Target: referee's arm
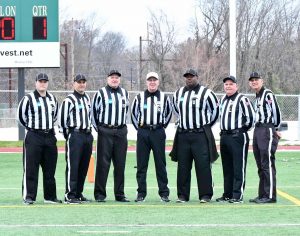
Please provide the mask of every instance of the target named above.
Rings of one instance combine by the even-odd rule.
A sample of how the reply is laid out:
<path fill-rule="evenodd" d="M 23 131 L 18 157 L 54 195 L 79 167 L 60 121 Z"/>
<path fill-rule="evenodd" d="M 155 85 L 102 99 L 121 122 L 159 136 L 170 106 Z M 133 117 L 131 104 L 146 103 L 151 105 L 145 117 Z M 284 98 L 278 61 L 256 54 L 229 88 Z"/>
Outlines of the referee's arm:
<path fill-rule="evenodd" d="M 54 124 L 57 120 L 58 116 L 59 106 L 56 98 L 54 96 L 55 104 L 55 109 L 54 113 L 53 122 Z"/>
<path fill-rule="evenodd" d="M 138 95 L 136 96 L 135 97 L 131 107 L 131 119 L 132 123 L 137 131 L 138 127 L 138 120 L 139 108 L 138 99 Z"/>
<path fill-rule="evenodd" d="M 20 103 L 18 107 L 18 120 L 20 124 L 26 128 L 27 128 L 28 114 L 29 104 L 29 100 L 27 96 L 24 96 Z"/>
<path fill-rule="evenodd" d="M 210 92 L 207 98 L 208 108 L 211 114 L 211 118 L 209 124 L 211 126 L 213 126 L 216 122 L 218 118 L 219 114 L 219 103 L 217 98 L 215 94 L 210 90 Z"/>
<path fill-rule="evenodd" d="M 101 104 L 101 98 L 99 90 L 94 96 L 93 98 L 91 110 L 91 118 L 92 124 L 95 130 L 98 131 L 98 125 L 99 121 L 98 119 L 99 111 L 99 107 Z"/>
<path fill-rule="evenodd" d="M 70 105 L 71 105 L 68 101 L 68 99 L 65 99 L 61 105 L 60 109 L 59 110 L 58 119 L 58 123 L 59 131 L 63 134 L 66 139 L 68 135 L 68 127 L 69 115 Z"/>
<path fill-rule="evenodd" d="M 171 119 L 172 115 L 172 105 L 169 97 L 167 95 L 166 98 L 164 110 L 163 119 L 163 125 L 165 129 L 168 125 Z"/>
<path fill-rule="evenodd" d="M 276 98 L 273 93 L 268 93 L 266 97 L 267 103 L 269 105 L 273 115 L 274 123 L 275 128 L 278 128 L 280 125 L 282 120 L 280 108 L 279 107 Z M 271 103 L 269 102 L 267 101 L 271 101 Z"/>
<path fill-rule="evenodd" d="M 240 105 L 242 109 L 243 115 L 245 119 L 244 126 L 247 130 L 249 130 L 254 126 L 255 122 L 255 112 L 253 108 L 252 104 L 248 98 L 247 97 L 243 97 L 240 102 Z"/>

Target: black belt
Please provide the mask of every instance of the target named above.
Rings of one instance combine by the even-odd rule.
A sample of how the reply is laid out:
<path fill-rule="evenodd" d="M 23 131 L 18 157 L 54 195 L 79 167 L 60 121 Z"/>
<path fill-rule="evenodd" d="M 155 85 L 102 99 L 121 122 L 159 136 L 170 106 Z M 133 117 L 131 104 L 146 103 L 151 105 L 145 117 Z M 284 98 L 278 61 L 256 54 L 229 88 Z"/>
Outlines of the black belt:
<path fill-rule="evenodd" d="M 70 129 L 70 133 L 71 132 L 86 133 L 87 134 L 91 133 L 91 129 Z"/>
<path fill-rule="evenodd" d="M 54 134 L 54 129 L 35 129 L 29 128 L 28 130 L 36 133 L 43 134 Z"/>
<path fill-rule="evenodd" d="M 189 129 L 185 129 L 179 128 L 177 129 L 179 133 L 200 133 L 204 132 L 204 129 L 202 128 Z"/>
<path fill-rule="evenodd" d="M 256 122 L 255 127 L 259 127 L 272 128 L 274 127 L 274 124 L 272 123 L 257 123 Z"/>
<path fill-rule="evenodd" d="M 104 124 L 101 124 L 98 126 L 111 129 L 121 129 L 127 126 L 126 125 L 126 124 L 121 125 L 117 126 Z"/>
<path fill-rule="evenodd" d="M 143 126 L 139 126 L 139 128 L 151 130 L 155 130 L 163 128 L 163 126 L 161 125 L 141 125 Z"/>
<path fill-rule="evenodd" d="M 242 128 L 238 128 L 240 129 L 226 130 L 221 130 L 220 135 L 232 135 L 240 133 L 242 133 L 246 132 L 246 130 Z"/>

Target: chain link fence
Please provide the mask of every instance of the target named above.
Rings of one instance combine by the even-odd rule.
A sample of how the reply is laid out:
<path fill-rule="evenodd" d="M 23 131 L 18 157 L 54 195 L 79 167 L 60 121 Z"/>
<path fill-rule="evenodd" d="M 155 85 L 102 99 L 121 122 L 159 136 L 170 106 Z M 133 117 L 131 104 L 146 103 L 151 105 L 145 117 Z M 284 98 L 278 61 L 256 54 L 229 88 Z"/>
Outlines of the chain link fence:
<path fill-rule="evenodd" d="M 18 91 L 14 90 L 0 90 L 0 128 L 18 127 L 17 118 L 18 95 Z M 298 121 L 299 109 L 299 105 L 300 95 L 276 95 L 282 114 L 284 121 Z M 56 96 L 59 104 L 61 104 L 66 95 L 73 91 L 49 91 Z M 130 101 L 130 105 L 135 95 L 139 92 L 135 91 L 130 91 L 129 93 Z M 97 91 L 87 91 L 91 98 L 92 98 Z M 254 94 L 245 94 L 250 98 L 248 99 L 254 100 Z M 225 94 L 219 94 L 218 92 L 217 96 L 219 99 Z M 171 97 L 173 96 L 173 92 L 166 93 Z M 25 91 L 25 94 L 29 92 L 31 91 Z M 130 122 L 130 119 L 127 120 Z M 175 119 L 173 116 L 173 120 Z"/>

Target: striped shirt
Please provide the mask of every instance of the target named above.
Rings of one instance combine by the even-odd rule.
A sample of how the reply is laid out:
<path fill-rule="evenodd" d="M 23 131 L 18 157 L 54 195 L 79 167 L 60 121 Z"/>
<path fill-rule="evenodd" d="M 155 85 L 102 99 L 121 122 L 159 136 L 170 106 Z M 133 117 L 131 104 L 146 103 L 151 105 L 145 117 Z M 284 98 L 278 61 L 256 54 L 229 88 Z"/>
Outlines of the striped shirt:
<path fill-rule="evenodd" d="M 18 108 L 18 120 L 22 126 L 23 126 L 27 129 L 31 129 L 48 130 L 54 128 L 54 123 L 57 119 L 58 107 L 58 103 L 55 97 L 50 93 L 46 92 L 46 96 L 42 97 L 36 90 L 24 96 L 20 102 Z"/>
<path fill-rule="evenodd" d="M 272 91 L 264 87 L 263 86 L 257 95 L 256 93 L 256 98 L 254 103 L 254 107 L 256 114 L 256 123 L 272 123 L 277 129 L 280 125 L 282 119 L 280 109 L 278 105 L 277 101 Z"/>
<path fill-rule="evenodd" d="M 186 129 L 193 129 L 200 128 L 207 124 L 212 126 L 218 118 L 219 112 L 218 106 L 219 106 L 217 97 L 211 90 L 205 87 L 198 84 L 194 89 L 190 90 L 186 87 L 182 87 L 174 93 L 173 100 L 174 113 L 178 116 L 179 122 L 179 128 Z"/>
<path fill-rule="evenodd" d="M 111 88 L 107 85 L 99 90 L 94 96 L 92 104 L 92 123 L 95 129 L 98 130 L 98 126 L 102 124 L 116 126 L 121 126 L 126 124 L 126 121 L 129 104 L 129 97 L 128 92 L 124 89 L 120 87 L 116 89 Z"/>
<path fill-rule="evenodd" d="M 171 103 L 169 97 L 162 92 L 158 90 L 152 94 L 147 90 L 142 92 L 135 96 L 131 109 L 131 116 L 132 122 L 136 129 L 140 126 L 147 125 L 160 125 L 166 128 L 170 121 L 172 114 L 172 110 Z"/>
<path fill-rule="evenodd" d="M 255 113 L 251 103 L 249 99 L 245 96 L 237 92 L 231 96 L 226 96 L 225 94 L 221 100 L 219 108 L 220 112 L 220 126 L 221 130 L 231 130 L 243 128 L 246 130 L 248 130 L 252 128 L 254 124 L 255 120 Z"/>
<path fill-rule="evenodd" d="M 59 130 L 65 134 L 67 134 L 69 129 L 91 129 L 91 102 L 89 96 L 85 93 L 82 95 L 75 91 L 73 93 L 68 95 L 63 101 L 59 110 L 58 121 Z"/>

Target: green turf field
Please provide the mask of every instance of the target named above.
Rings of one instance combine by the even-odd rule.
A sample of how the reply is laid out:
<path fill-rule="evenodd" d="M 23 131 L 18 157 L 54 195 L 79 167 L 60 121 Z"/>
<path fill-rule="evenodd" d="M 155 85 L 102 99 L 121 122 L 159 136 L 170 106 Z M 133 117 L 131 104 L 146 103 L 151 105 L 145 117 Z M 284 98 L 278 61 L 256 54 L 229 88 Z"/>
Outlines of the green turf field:
<path fill-rule="evenodd" d="M 197 194 L 194 169 L 193 174 L 191 201 L 184 204 L 176 204 L 176 164 L 168 160 L 168 171 L 171 203 L 161 203 L 157 191 L 157 186 L 154 169 L 153 160 L 151 158 L 148 174 L 148 195 L 145 203 L 133 203 L 136 194 L 135 167 L 135 160 L 133 152 L 128 154 L 126 174 L 126 194 L 133 202 L 121 204 L 114 201 L 112 186 L 112 172 L 109 178 L 107 203 L 93 203 L 74 205 L 61 204 L 57 205 L 47 205 L 43 203 L 42 186 L 41 180 L 36 204 L 29 206 L 23 205 L 21 195 L 22 161 L 21 154 L 0 154 L 0 235 L 125 235 L 244 235 L 300 235 L 300 152 L 277 152 L 277 174 L 279 195 L 277 204 L 259 205 L 248 203 L 249 198 L 257 196 L 257 185 L 258 181 L 254 159 L 252 153 L 249 154 L 244 204 L 216 203 L 214 199 L 222 195 L 222 174 L 220 160 L 213 164 L 213 174 L 215 185 L 215 194 L 211 203 L 205 204 L 199 203 Z M 63 199 L 64 189 L 64 157 L 60 153 L 56 176 L 59 199 Z M 85 196 L 93 199 L 93 184 L 86 182 Z"/>

